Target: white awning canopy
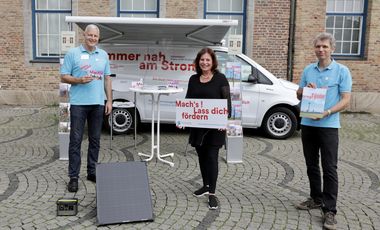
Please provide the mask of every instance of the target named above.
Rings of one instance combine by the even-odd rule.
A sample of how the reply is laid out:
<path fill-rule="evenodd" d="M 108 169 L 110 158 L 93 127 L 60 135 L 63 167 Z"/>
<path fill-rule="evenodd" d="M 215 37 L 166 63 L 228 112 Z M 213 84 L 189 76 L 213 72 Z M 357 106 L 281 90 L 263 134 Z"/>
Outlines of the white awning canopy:
<path fill-rule="evenodd" d="M 100 30 L 100 43 L 127 44 L 139 44 L 143 43 L 158 44 L 185 45 L 219 45 L 231 26 L 239 25 L 237 20 L 201 19 L 189 19 L 167 18 L 138 18 L 116 17 L 102 17 L 80 16 L 66 16 L 66 22 L 76 23 L 83 31 L 88 24 L 94 24 L 98 26 Z"/>

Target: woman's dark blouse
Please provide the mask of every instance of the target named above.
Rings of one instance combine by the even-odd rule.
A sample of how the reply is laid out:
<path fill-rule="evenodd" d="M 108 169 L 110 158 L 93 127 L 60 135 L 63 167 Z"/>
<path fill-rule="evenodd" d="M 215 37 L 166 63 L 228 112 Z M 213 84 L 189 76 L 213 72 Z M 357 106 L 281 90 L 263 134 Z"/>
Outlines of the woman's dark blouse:
<path fill-rule="evenodd" d="M 230 115 L 231 107 L 230 91 L 229 84 L 224 74 L 216 71 L 210 81 L 205 83 L 200 82 L 200 74 L 196 74 L 191 76 L 189 80 L 186 98 L 203 99 L 227 99 L 228 109 Z M 225 144 L 225 131 L 219 131 L 218 129 L 198 128 L 191 128 L 190 132 L 189 143 L 194 147 L 204 145 L 218 146 L 220 147 Z"/>

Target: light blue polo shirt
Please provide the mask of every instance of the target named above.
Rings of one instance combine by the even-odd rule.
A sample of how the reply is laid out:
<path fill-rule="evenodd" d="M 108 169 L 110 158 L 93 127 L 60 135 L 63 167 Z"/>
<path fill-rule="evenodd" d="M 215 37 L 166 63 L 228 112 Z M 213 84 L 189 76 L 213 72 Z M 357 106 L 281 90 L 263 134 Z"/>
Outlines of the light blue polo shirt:
<path fill-rule="evenodd" d="M 326 100 L 324 108 L 325 111 L 329 109 L 338 103 L 341 99 L 340 94 L 343 93 L 351 92 L 352 88 L 352 78 L 349 69 L 345 66 L 336 62 L 337 61 L 333 60 L 328 67 L 322 70 L 318 66 L 318 62 L 308 65 L 304 70 L 299 85 L 302 89 L 304 87 L 309 83 L 315 83 L 317 86 L 317 88 L 327 88 Z M 303 117 L 300 124 L 304 125 L 318 127 L 340 128 L 340 118 L 339 113 L 335 113 L 322 119 L 318 120 Z"/>
<path fill-rule="evenodd" d="M 73 84 L 70 89 L 70 104 L 75 105 L 97 105 L 95 104 L 103 105 L 106 98 L 104 82 L 104 77 L 111 74 L 108 54 L 103 50 L 96 47 L 94 51 L 90 53 L 81 44 L 81 46 L 70 49 L 64 58 L 64 61 L 61 67 L 60 74 L 64 75 L 68 74 L 74 77 L 81 77 L 87 75 L 93 76 L 94 80 L 85 84 Z"/>

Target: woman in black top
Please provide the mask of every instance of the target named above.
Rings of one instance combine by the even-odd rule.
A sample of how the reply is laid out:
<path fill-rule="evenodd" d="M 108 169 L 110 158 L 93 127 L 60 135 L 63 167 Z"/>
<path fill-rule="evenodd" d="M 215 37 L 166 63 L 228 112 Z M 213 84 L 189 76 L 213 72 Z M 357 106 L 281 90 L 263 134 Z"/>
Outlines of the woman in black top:
<path fill-rule="evenodd" d="M 225 130 L 218 129 L 198 128 L 191 128 L 190 132 L 189 143 L 195 148 L 199 158 L 200 169 L 203 181 L 203 187 L 193 193 L 194 196 L 199 197 L 209 193 L 209 209 L 218 209 L 218 203 L 215 194 L 216 185 L 218 174 L 218 158 L 219 150 L 225 143 Z M 191 76 L 189 80 L 186 98 L 207 99 L 227 99 L 229 115 L 231 110 L 231 104 L 229 83 L 224 75 L 217 70 L 218 65 L 215 54 L 211 48 L 203 48 L 197 55 L 194 61 L 197 73 Z"/>

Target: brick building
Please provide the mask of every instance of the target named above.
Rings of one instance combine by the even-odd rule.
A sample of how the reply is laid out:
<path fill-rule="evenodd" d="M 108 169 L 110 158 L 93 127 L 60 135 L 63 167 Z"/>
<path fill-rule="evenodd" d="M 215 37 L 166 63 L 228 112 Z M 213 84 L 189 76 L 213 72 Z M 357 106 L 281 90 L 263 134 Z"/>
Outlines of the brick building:
<path fill-rule="evenodd" d="M 129 16 L 175 18 L 230 18 L 239 20 L 239 26 L 230 33 L 244 34 L 244 52 L 277 76 L 297 83 L 304 67 L 315 59 L 311 42 L 317 33 L 324 31 L 333 32 L 338 41 L 335 59 L 349 67 L 353 77 L 353 94 L 350 110 L 380 113 L 380 36 L 380 1 L 360 0 L 297 0 L 285 1 L 279 0 L 115 0 L 0 0 L 0 13 L 3 17 L 0 26 L 2 33 L 0 37 L 0 104 L 57 104 L 57 88 L 60 80 L 58 71 L 59 67 L 57 50 L 60 30 L 66 30 L 68 26 L 63 21 L 64 15 L 95 16 Z M 73 31 L 80 32 L 77 26 L 72 26 Z"/>

